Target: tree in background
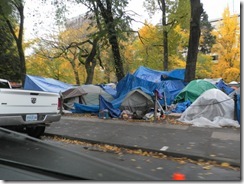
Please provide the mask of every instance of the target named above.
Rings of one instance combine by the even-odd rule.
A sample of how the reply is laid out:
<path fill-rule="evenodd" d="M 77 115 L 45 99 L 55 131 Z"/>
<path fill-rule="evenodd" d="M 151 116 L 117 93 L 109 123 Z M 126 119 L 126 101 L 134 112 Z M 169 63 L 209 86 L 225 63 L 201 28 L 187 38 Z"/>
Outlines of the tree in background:
<path fill-rule="evenodd" d="M 213 27 L 209 21 L 208 20 L 208 16 L 204 10 L 201 16 L 201 36 L 199 45 L 200 49 L 199 51 L 204 54 L 210 54 L 213 44 L 215 44 L 215 39 L 216 39 L 214 35 L 212 35 Z"/>
<path fill-rule="evenodd" d="M 163 70 L 163 66 L 161 60 L 162 62 L 162 47 L 157 45 L 161 45 L 161 37 L 157 35 L 159 35 L 159 29 L 151 24 L 150 24 L 143 26 L 139 31 L 139 38 L 136 39 L 133 45 L 132 51 L 135 59 L 133 64 L 136 68 L 141 65 L 151 68 L 154 68 L 159 70 Z"/>
<path fill-rule="evenodd" d="M 129 25 L 132 20 L 132 18 L 126 14 L 125 8 L 128 4 L 128 0 L 121 1 L 117 0 L 110 0 L 112 1 L 104 0 L 72 0 L 68 2 L 59 0 L 52 0 L 52 4 L 56 6 L 57 11 L 56 12 L 57 18 L 57 22 L 61 23 L 65 20 L 66 8 L 66 3 L 72 3 L 75 7 L 76 3 L 84 5 L 89 9 L 85 14 L 90 16 L 86 18 L 93 20 L 93 26 L 97 26 L 99 33 L 99 37 L 106 43 L 110 44 L 113 55 L 113 59 L 116 76 L 118 81 L 124 77 L 124 71 L 123 62 L 121 57 L 119 43 L 120 39 L 123 39 L 125 31 L 128 33 L 132 31 Z M 48 1 L 43 0 L 44 3 Z"/>
<path fill-rule="evenodd" d="M 208 20 L 208 16 L 204 10 L 203 13 L 201 15 L 201 22 L 200 20 L 201 27 L 200 25 L 201 30 L 201 34 L 199 46 L 199 51 L 197 59 L 196 70 L 195 78 L 200 79 L 207 78 L 211 78 L 212 74 L 212 67 L 214 64 L 212 60 L 212 57 L 210 56 L 212 47 L 215 42 L 215 37 L 212 33 L 213 28 L 211 24 Z"/>
<path fill-rule="evenodd" d="M 131 19 L 130 17 L 126 15 L 124 8 L 127 6 L 128 2 L 127 0 L 122 1 L 116 0 L 110 0 L 112 1 L 104 0 L 77 0 L 77 2 L 84 4 L 89 10 L 91 12 L 95 15 L 97 26 L 99 30 L 101 35 L 108 40 L 109 44 L 111 45 L 111 49 L 113 54 L 115 72 L 116 74 L 117 80 L 121 80 L 124 76 L 124 69 L 123 62 L 121 56 L 119 44 L 119 41 L 123 35 L 124 31 L 125 32 L 131 31 L 129 27 L 129 22 L 130 24 Z"/>
<path fill-rule="evenodd" d="M 182 23 L 181 27 L 185 27 L 185 22 L 188 22 L 188 12 L 188 6 L 190 5 L 189 1 L 188 3 L 184 1 L 184 2 L 181 0 L 177 1 L 167 0 L 147 0 L 144 2 L 144 6 L 146 7 L 150 14 L 153 14 L 159 10 L 162 14 L 162 22 L 161 26 L 158 27 L 162 29 L 161 30 L 157 37 L 161 38 L 161 44 L 156 46 L 160 46 L 162 47 L 163 59 L 161 59 L 163 62 L 163 70 L 168 70 L 169 68 L 170 63 L 169 61 L 169 57 L 171 57 L 171 53 L 172 45 L 170 45 L 170 41 L 172 44 L 171 36 L 175 33 L 173 33 L 174 28 L 181 23 Z"/>
<path fill-rule="evenodd" d="M 114 58 L 114 54 L 110 39 L 111 34 L 116 36 L 117 40 L 117 44 L 121 62 L 123 67 L 123 72 L 132 72 L 139 67 L 138 66 L 143 65 L 155 69 L 164 70 L 165 66 L 162 62 L 168 60 L 167 69 L 183 68 L 186 67 L 186 52 L 189 51 L 188 46 L 189 40 L 190 18 L 190 1 L 181 0 L 175 1 L 170 0 L 160 1 L 150 1 L 156 3 L 165 3 L 166 14 L 162 15 L 167 17 L 166 25 L 163 26 L 159 24 L 155 26 L 146 24 L 139 32 L 139 36 L 136 40 L 136 34 L 130 37 L 128 33 L 133 32 L 128 26 L 132 18 L 125 14 L 124 8 L 128 2 L 117 2 L 117 0 L 110 1 L 84 0 L 74 0 L 72 2 L 84 4 L 89 9 L 85 15 L 85 19 L 90 20 L 88 28 L 84 32 L 89 32 L 90 29 L 95 27 L 97 32 L 88 35 L 91 42 L 95 41 L 95 38 L 99 38 L 99 45 L 93 48 L 100 48 L 96 52 L 92 52 L 92 45 L 86 42 L 87 46 L 79 44 L 76 38 L 72 38 L 74 34 L 73 30 L 68 34 L 69 31 L 62 31 L 64 38 L 70 41 L 71 45 L 67 44 L 61 46 L 61 48 L 69 48 L 69 50 L 65 49 L 66 59 L 71 61 L 78 60 L 82 64 L 74 65 L 72 69 L 85 68 L 80 66 L 84 64 L 87 66 L 86 72 L 83 72 L 84 75 L 98 76 L 100 77 L 93 79 L 96 83 L 100 81 L 109 82 L 114 71 L 118 80 L 118 73 L 116 70 L 116 63 Z M 198 57 L 198 62 L 193 70 L 196 72 L 196 78 L 208 75 L 209 71 L 207 66 L 211 58 L 203 55 Z M 65 8 L 67 1 L 63 1 L 59 4 L 59 0 L 52 0 L 53 4 L 57 7 L 57 15 L 65 14 L 66 9 Z M 108 32 L 108 22 L 103 16 L 105 11 L 109 16 L 113 15 L 113 21 L 109 23 L 112 24 L 115 32 Z M 202 34 L 200 45 L 204 50 L 204 52 L 210 52 L 205 49 L 209 47 L 209 43 L 203 41 L 207 40 L 205 34 Z M 51 44 L 48 44 L 46 49 L 56 54 L 58 50 L 49 49 Z M 92 54 L 94 59 L 87 61 L 89 51 Z M 164 41 L 163 35 L 166 30 L 167 32 L 167 44 Z M 167 59 L 161 55 L 165 50 L 167 53 Z M 162 11 L 163 7 L 163 4 L 159 4 L 158 10 Z M 104 67 L 104 68 L 97 65 L 97 61 L 101 63 Z M 57 22 L 62 22 L 62 20 L 57 18 Z M 103 15 L 100 6 L 104 9 Z M 164 49 L 165 44 L 169 49 Z M 54 57 L 51 61 L 57 61 Z M 107 13 L 106 9 L 112 11 Z M 203 14 L 202 18 L 207 18 Z M 101 58 L 99 58 L 99 53 L 101 53 Z M 200 73 L 202 68 L 204 72 Z M 64 42 L 64 39 L 63 39 L 59 41 Z M 208 29 L 205 33 L 209 33 Z M 89 69 L 93 68 L 93 72 Z M 89 81 L 93 81 L 90 77 Z M 202 27 L 204 28 L 208 26 L 207 25 Z M 107 79 L 100 79 L 104 77 Z"/>
<path fill-rule="evenodd" d="M 78 29 L 72 28 L 65 30 L 67 31 L 60 32 L 58 36 L 53 36 L 53 38 L 47 39 L 42 39 L 42 41 L 39 45 L 38 51 L 37 53 L 48 59 L 55 60 L 53 59 L 62 58 L 68 61 L 71 65 L 75 80 L 77 85 L 80 85 L 79 69 L 82 68 L 79 66 L 83 65 L 85 66 L 86 74 L 86 79 L 85 84 L 91 84 L 93 80 L 95 66 L 96 66 L 98 54 L 97 53 L 99 49 L 98 46 L 99 37 L 89 37 L 89 31 L 87 31 L 87 28 L 82 25 Z"/>
<path fill-rule="evenodd" d="M 218 29 L 213 31 L 213 35 L 216 36 L 216 43 L 213 47 L 212 52 L 218 54 L 218 63 L 214 65 L 213 73 L 213 77 L 220 77 L 224 79 L 225 81 L 229 82 L 233 80 L 238 81 L 240 81 L 240 27 L 238 21 L 238 16 L 236 15 L 231 16 L 230 13 L 228 6 L 223 13 L 223 18 L 219 26 L 218 25 Z"/>
<path fill-rule="evenodd" d="M 15 82 L 19 82 L 21 77 L 20 76 L 20 66 L 17 49 L 16 48 L 14 44 L 14 39 L 8 30 L 9 30 L 6 24 L 5 20 L 4 20 L 0 17 L 0 63 L 0 78 L 2 78 Z"/>
<path fill-rule="evenodd" d="M 71 67 L 68 61 L 64 60 L 63 58 L 59 58 L 51 60 L 44 57 L 42 57 L 38 54 L 33 54 L 31 55 L 26 57 L 26 64 L 27 70 L 29 75 L 41 76 L 44 77 L 51 78 L 62 81 L 72 84 L 75 84 L 75 81 L 71 71 L 72 71 Z"/>
<path fill-rule="evenodd" d="M 212 60 L 212 57 L 209 55 L 201 54 L 203 53 L 199 52 L 197 61 L 196 70 L 196 74 L 195 78 L 198 79 L 211 78 L 212 74 L 212 69 L 214 64 Z"/>
<path fill-rule="evenodd" d="M 0 78 L 3 78 L 9 80 L 9 81 L 18 82 L 20 81 L 20 65 L 19 60 L 18 53 L 14 44 L 14 40 L 12 36 L 8 31 L 8 28 L 5 21 L 4 20 L 0 18 L 0 63 Z"/>
<path fill-rule="evenodd" d="M 23 0 L 1 0 L 0 3 L 0 14 L 1 18 L 5 21 L 9 29 L 9 31 L 12 35 L 16 43 L 19 57 L 20 67 L 20 72 L 21 76 L 22 86 L 24 86 L 26 71 L 26 66 L 24 50 L 23 45 L 23 41 L 24 21 L 24 5 Z M 15 27 L 18 27 L 18 31 L 16 31 Z M 18 25 L 18 26 L 15 25 L 19 24 Z"/>

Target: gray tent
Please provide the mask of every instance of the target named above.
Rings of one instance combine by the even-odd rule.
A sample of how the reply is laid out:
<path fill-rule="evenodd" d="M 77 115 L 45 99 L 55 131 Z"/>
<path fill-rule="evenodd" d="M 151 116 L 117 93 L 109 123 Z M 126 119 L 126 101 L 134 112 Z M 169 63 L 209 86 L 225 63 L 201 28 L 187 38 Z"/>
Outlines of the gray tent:
<path fill-rule="evenodd" d="M 113 96 L 108 93 L 101 88 L 102 87 L 95 85 L 90 84 L 86 85 L 83 85 L 82 84 L 81 89 L 87 94 L 83 95 L 82 103 L 88 105 L 99 105 L 99 95 L 102 95 L 106 100 L 110 102 L 110 101 L 114 100 Z"/>
<path fill-rule="evenodd" d="M 101 95 L 108 101 L 112 101 L 114 98 L 100 87 L 95 85 L 89 84 L 90 85 L 85 85 L 79 86 L 69 89 L 62 93 L 64 102 L 63 105 L 63 106 L 65 110 L 69 110 L 74 109 L 74 103 L 78 103 L 88 105 L 99 105 L 99 95 Z"/>
<path fill-rule="evenodd" d="M 80 86 L 76 86 L 78 87 L 71 88 L 67 90 L 62 93 L 63 99 L 63 107 L 65 110 L 69 110 L 74 109 L 74 103 L 82 103 L 82 101 L 84 101 L 83 97 L 86 93 Z"/>
<path fill-rule="evenodd" d="M 124 99 L 120 107 L 121 110 L 128 110 L 134 114 L 137 118 L 142 118 L 150 109 L 154 107 L 154 103 L 152 99 L 149 95 L 138 89 L 137 89 L 128 93 Z"/>

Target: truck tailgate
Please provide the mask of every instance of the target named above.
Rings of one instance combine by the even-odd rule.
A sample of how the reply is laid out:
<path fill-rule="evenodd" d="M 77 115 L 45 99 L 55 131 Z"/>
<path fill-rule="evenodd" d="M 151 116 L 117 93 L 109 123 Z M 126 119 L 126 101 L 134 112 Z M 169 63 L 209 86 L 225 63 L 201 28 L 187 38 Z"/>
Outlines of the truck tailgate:
<path fill-rule="evenodd" d="M 43 92 L 27 90 L 7 89 L 0 89 L 0 115 L 9 114 L 21 114 L 42 113 L 57 113 L 58 111 L 58 102 L 59 94 L 55 93 Z"/>

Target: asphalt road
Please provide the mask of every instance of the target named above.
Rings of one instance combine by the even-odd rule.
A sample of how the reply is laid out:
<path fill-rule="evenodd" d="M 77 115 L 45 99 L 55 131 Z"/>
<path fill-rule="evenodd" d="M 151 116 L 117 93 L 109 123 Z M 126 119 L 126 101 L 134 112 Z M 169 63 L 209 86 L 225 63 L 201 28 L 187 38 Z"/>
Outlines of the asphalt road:
<path fill-rule="evenodd" d="M 120 140 L 121 134 L 121 130 L 125 137 L 132 139 L 139 143 L 143 140 L 141 135 L 136 135 L 133 131 L 137 132 L 139 130 L 144 131 L 144 140 L 149 140 L 150 136 L 146 136 L 145 132 L 152 135 L 149 131 L 156 132 L 160 135 L 164 132 L 174 132 L 173 136 L 180 134 L 184 136 L 184 132 L 193 133 L 190 135 L 203 136 L 205 131 L 208 136 L 204 142 L 211 140 L 223 150 L 227 149 L 229 145 L 238 146 L 238 136 L 223 137 L 226 139 L 216 139 L 216 135 L 226 132 L 230 133 L 231 129 L 209 130 L 202 130 L 194 129 L 194 135 L 192 129 L 185 127 L 181 128 L 177 126 L 176 127 L 156 125 L 151 125 L 143 124 L 139 125 L 125 124 L 125 122 L 105 122 L 105 124 L 98 120 L 85 121 L 80 119 L 64 119 L 59 122 L 57 122 L 48 128 L 49 132 L 54 132 L 74 135 L 73 140 L 61 139 L 53 139 L 52 137 L 44 136 L 40 139 L 34 139 L 26 135 L 22 137 L 22 134 L 6 133 L 0 134 L 1 149 L 0 156 L 1 159 L 9 159 L 18 162 L 24 162 L 28 164 L 36 165 L 43 167 L 48 165 L 50 170 L 55 170 L 60 172 L 82 177 L 81 172 L 85 177 L 89 173 L 89 177 L 94 177 L 95 174 L 105 169 L 107 177 L 115 178 L 116 181 L 122 181 L 126 175 L 125 174 L 131 175 L 125 179 L 133 178 L 133 171 L 135 171 L 134 176 L 138 176 L 143 181 L 143 176 L 150 178 L 149 181 L 172 181 L 172 175 L 178 172 L 185 175 L 185 180 L 190 181 L 241 181 L 241 172 L 239 167 L 229 167 L 228 162 L 221 166 L 212 162 L 202 161 L 194 161 L 190 159 L 163 155 L 145 154 L 146 152 L 138 152 L 138 150 L 128 148 L 124 149 L 119 149 L 110 145 L 102 144 L 102 138 L 110 138 L 115 137 Z M 86 135 L 83 131 L 90 134 L 86 138 L 96 138 L 91 140 L 94 143 L 94 140 L 100 140 L 99 144 L 92 144 L 88 143 L 80 142 L 80 138 L 76 140 L 75 137 Z M 118 178 L 110 174 L 109 166 L 117 166 L 121 167 L 121 175 L 117 173 Z M 229 140 L 231 144 L 226 144 L 226 146 L 221 146 L 223 142 L 228 143 Z M 117 139 L 106 139 L 106 143 Z M 232 130 L 235 136 L 238 130 Z M 93 162 L 99 159 L 98 165 Z M 7 170 L 0 166 L 3 172 Z M 103 169 L 102 162 L 106 165 Z M 126 127 L 129 128 L 130 131 L 126 131 Z M 198 144 L 195 138 L 195 144 Z M 152 145 L 146 142 L 146 145 Z M 99 180 L 98 177 L 93 179 Z M 111 132 L 106 134 L 106 131 Z M 198 130 L 201 134 L 197 133 Z"/>
<path fill-rule="evenodd" d="M 144 156 L 139 154 L 127 153 L 125 151 L 116 153 L 112 151 L 108 151 L 99 147 L 83 143 L 79 144 L 79 141 L 74 141 L 62 139 L 55 139 L 55 140 L 50 137 L 43 137 L 41 139 L 49 144 L 53 144 L 56 146 L 60 146 L 63 148 L 68 149 L 80 153 L 87 154 L 94 157 L 128 168 L 135 170 L 144 174 L 147 174 L 155 177 L 162 181 L 172 181 L 173 174 L 179 172 L 185 175 L 187 181 L 240 181 L 241 175 L 240 170 L 235 170 L 228 168 L 219 167 L 214 165 L 209 164 L 197 163 L 193 163 L 187 162 L 184 158 L 183 160 L 179 159 L 173 160 L 169 157 L 163 158 L 158 158 L 150 156 Z M 82 166 L 82 163 L 79 164 Z"/>
<path fill-rule="evenodd" d="M 41 181 L 53 180 L 57 181 L 64 180 L 80 180 L 111 181 L 134 181 L 157 180 L 157 178 L 131 170 L 127 168 L 107 162 L 96 157 L 93 157 L 87 154 L 78 153 L 68 149 L 63 149 L 63 147 L 52 145 L 54 144 L 48 144 L 41 140 L 19 133 L 0 128 L 0 146 L 1 150 L 0 155 L 0 179 L 10 181 Z"/>

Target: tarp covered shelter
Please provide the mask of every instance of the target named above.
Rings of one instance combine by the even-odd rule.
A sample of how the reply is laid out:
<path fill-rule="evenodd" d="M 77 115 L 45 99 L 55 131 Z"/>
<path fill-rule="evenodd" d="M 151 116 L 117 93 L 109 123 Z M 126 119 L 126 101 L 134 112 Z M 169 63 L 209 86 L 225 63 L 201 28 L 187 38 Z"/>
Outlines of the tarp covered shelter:
<path fill-rule="evenodd" d="M 230 98 L 235 99 L 235 94 L 236 96 L 236 117 L 238 122 L 240 123 L 240 112 L 241 108 L 240 110 L 241 106 L 241 100 L 240 91 L 240 87 L 239 87 L 236 89 L 228 95 Z"/>
<path fill-rule="evenodd" d="M 74 113 L 98 113 L 99 111 L 99 105 L 87 105 L 78 103 L 74 103 L 74 107 L 75 109 L 71 111 Z"/>
<path fill-rule="evenodd" d="M 239 127 L 239 123 L 236 121 L 234 121 L 234 101 L 230 97 L 220 90 L 218 89 L 213 88 L 208 90 L 201 94 L 201 96 L 196 99 L 182 114 L 180 118 L 178 120 L 189 124 L 193 124 L 194 126 L 203 127 L 213 127 L 232 126 Z"/>
<path fill-rule="evenodd" d="M 101 96 L 108 102 L 110 102 L 114 100 L 113 96 L 104 91 L 103 88 L 97 85 L 87 84 L 89 85 L 83 85 L 79 87 L 86 93 L 83 95 L 82 96 L 82 102 L 80 103 L 74 103 L 74 105 L 75 109 L 71 111 L 74 113 L 98 113 L 99 111 L 99 105 L 100 101 L 99 96 Z"/>
<path fill-rule="evenodd" d="M 116 98 L 116 94 L 117 92 L 115 88 L 116 88 L 116 85 L 113 83 L 109 83 L 111 84 L 107 84 L 99 85 L 101 88 L 109 94 L 113 96 L 115 98 Z"/>
<path fill-rule="evenodd" d="M 80 87 L 86 94 L 83 95 L 83 99 L 82 103 L 86 105 L 99 105 L 99 95 L 102 95 L 106 100 L 110 102 L 111 101 L 114 99 L 112 95 L 109 94 L 100 87 L 101 86 L 89 84 L 87 85 L 83 85 Z"/>
<path fill-rule="evenodd" d="M 127 94 L 122 103 L 120 107 L 121 110 L 128 110 L 133 113 L 139 118 L 142 118 L 150 109 L 154 107 L 154 103 L 152 97 L 149 95 L 138 89 L 134 90 L 133 90 Z"/>
<path fill-rule="evenodd" d="M 214 88 L 216 89 L 217 87 L 213 84 L 207 81 L 202 79 L 197 79 L 199 80 L 194 80 L 192 81 L 180 91 L 180 93 L 176 96 L 175 101 L 176 102 L 184 102 L 188 100 L 191 102 L 193 102 L 204 92 L 210 89 Z"/>
<path fill-rule="evenodd" d="M 33 90 L 40 91 L 53 92 L 58 93 L 63 92 L 70 88 L 73 88 L 73 85 L 62 82 L 51 78 L 46 78 L 37 76 L 27 75 L 26 75 L 24 87 L 25 90 Z"/>
<path fill-rule="evenodd" d="M 133 75 L 139 78 L 144 79 L 144 80 L 153 82 L 157 83 L 162 81 L 163 80 L 184 80 L 185 73 L 185 69 L 177 69 L 170 71 L 163 71 L 155 70 L 142 66 L 140 66 L 134 73 Z"/>
<path fill-rule="evenodd" d="M 112 104 L 102 97 L 102 95 L 99 95 L 99 111 L 101 112 L 105 110 L 108 110 L 109 116 L 113 118 L 115 118 L 119 117 L 121 113 L 120 109 L 115 109 Z"/>
<path fill-rule="evenodd" d="M 234 91 L 234 89 L 227 85 L 223 80 L 222 78 L 220 81 L 219 81 L 215 84 L 217 88 L 221 90 L 227 94 L 228 95 Z"/>
<path fill-rule="evenodd" d="M 164 94 L 165 98 L 161 99 L 160 102 L 161 104 L 165 104 L 164 99 L 166 99 L 168 106 L 172 103 L 175 97 L 185 86 L 183 79 L 184 74 L 185 70 L 183 69 L 179 69 L 168 72 L 152 70 L 148 68 L 144 67 L 140 67 L 134 74 L 127 74 L 124 78 L 120 80 L 116 86 L 116 90 L 109 92 L 115 99 L 107 98 L 105 94 L 100 94 L 106 101 L 110 103 L 110 107 L 114 109 L 120 109 L 121 105 L 127 96 L 130 92 L 135 90 L 139 90 L 146 94 L 152 98 L 154 95 L 154 91 L 157 90 L 160 94 Z M 96 111 L 98 114 L 99 108 L 97 105 L 98 101 L 97 97 L 96 103 L 87 103 L 86 96 L 91 96 L 91 92 L 96 90 L 91 90 L 85 95 L 83 95 L 84 100 L 86 103 L 79 105 L 76 104 L 77 112 L 92 110 L 92 112 Z M 159 81 L 155 81 L 156 77 Z M 106 87 L 103 89 L 107 91 Z M 87 89 L 83 88 L 85 91 Z M 145 106 L 144 108 L 146 108 L 146 104 Z M 164 75 L 164 77 L 161 76 Z"/>
<path fill-rule="evenodd" d="M 74 109 L 74 103 L 82 103 L 83 100 L 84 102 L 83 95 L 87 94 L 80 86 L 76 86 L 78 87 L 70 88 L 62 93 L 63 101 L 63 106 L 65 110 L 69 110 Z"/>
<path fill-rule="evenodd" d="M 164 93 L 166 97 L 167 104 L 170 105 L 173 101 L 176 96 L 185 86 L 183 81 L 179 80 L 167 80 L 159 82 L 155 83 L 157 82 L 148 81 L 144 79 L 137 77 L 131 74 L 127 74 L 123 79 L 119 81 L 116 88 L 117 92 L 117 98 L 120 98 L 121 96 L 125 97 L 125 95 L 131 91 L 136 89 L 140 89 L 145 93 L 151 96 L 154 96 L 154 91 L 157 90 L 162 94 Z M 161 103 L 165 104 L 164 99 L 163 100 L 162 98 Z"/>

